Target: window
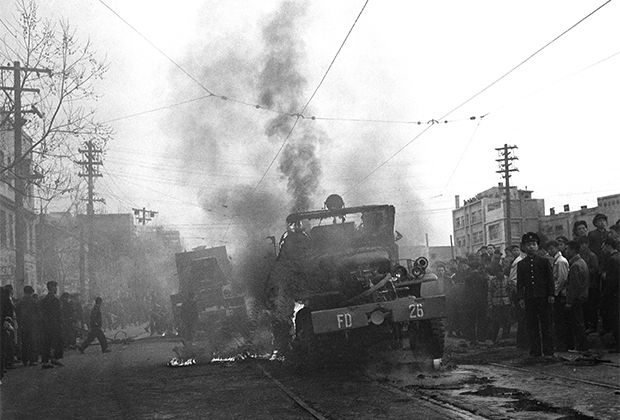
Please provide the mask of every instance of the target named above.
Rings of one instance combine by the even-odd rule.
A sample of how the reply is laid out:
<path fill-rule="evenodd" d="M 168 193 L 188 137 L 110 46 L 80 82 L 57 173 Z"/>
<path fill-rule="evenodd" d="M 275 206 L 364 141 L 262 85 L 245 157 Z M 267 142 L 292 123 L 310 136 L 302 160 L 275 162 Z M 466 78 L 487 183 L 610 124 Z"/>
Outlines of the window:
<path fill-rule="evenodd" d="M 14 215 L 10 213 L 8 215 L 8 228 L 7 232 L 8 240 L 8 246 L 12 248 L 14 247 Z"/>
<path fill-rule="evenodd" d="M 460 217 L 456 217 L 455 220 L 455 224 L 456 228 L 460 228 L 461 226 L 461 224 Z"/>
<path fill-rule="evenodd" d="M 478 231 L 480 232 L 474 232 L 473 235 L 473 244 L 479 244 L 483 243 L 483 235 L 482 231 Z"/>
<path fill-rule="evenodd" d="M 501 208 L 501 202 L 499 201 L 496 202 L 488 204 L 487 208 L 487 212 L 490 212 L 498 209 Z"/>
<path fill-rule="evenodd" d="M 556 225 L 555 228 L 556 233 L 560 233 L 563 232 L 564 228 L 562 225 Z"/>
<path fill-rule="evenodd" d="M 0 211 L 0 245 L 5 246 L 7 245 L 7 227 L 6 212 L 4 211 Z"/>
<path fill-rule="evenodd" d="M 488 230 L 489 240 L 492 241 L 498 240 L 500 237 L 500 228 L 499 223 L 495 224 L 488 227 Z"/>

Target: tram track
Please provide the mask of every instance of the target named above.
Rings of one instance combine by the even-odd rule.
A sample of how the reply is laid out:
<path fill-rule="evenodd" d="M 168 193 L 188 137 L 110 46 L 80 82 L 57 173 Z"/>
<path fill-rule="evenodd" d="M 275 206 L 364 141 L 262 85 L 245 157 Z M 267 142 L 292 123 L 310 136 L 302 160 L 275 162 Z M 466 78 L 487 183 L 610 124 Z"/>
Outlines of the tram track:
<path fill-rule="evenodd" d="M 620 384 L 614 385 L 595 381 L 582 379 L 559 374 L 550 372 L 543 371 L 535 369 L 530 369 L 494 362 L 488 363 L 488 364 L 488 365 L 521 372 L 556 378 L 584 384 L 590 385 L 613 390 L 620 391 Z M 608 365 L 618 367 L 618 365 L 612 364 Z"/>
<path fill-rule="evenodd" d="M 486 416 L 480 413 L 476 413 L 445 400 L 432 395 L 426 395 L 421 392 L 410 392 L 393 385 L 381 383 L 366 376 L 359 374 L 365 384 L 369 384 L 380 392 L 390 393 L 401 401 L 406 400 L 412 404 L 410 413 L 420 409 L 421 404 L 432 410 L 444 419 L 463 420 L 488 420 L 498 418 L 493 412 L 491 416 Z M 324 413 L 316 408 L 301 395 L 275 377 L 264 366 L 259 364 L 256 367 L 263 375 L 271 380 L 275 385 L 313 418 L 319 420 L 334 420 L 340 418 L 330 414 Z"/>

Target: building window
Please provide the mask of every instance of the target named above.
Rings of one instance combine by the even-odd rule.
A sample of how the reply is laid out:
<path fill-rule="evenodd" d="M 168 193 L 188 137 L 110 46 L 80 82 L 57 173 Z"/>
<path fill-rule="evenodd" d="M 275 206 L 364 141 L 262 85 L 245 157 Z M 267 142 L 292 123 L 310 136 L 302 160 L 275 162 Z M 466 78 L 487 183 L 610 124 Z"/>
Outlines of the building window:
<path fill-rule="evenodd" d="M 469 214 L 466 214 L 465 217 L 465 224 L 468 225 L 469 225 Z"/>
<path fill-rule="evenodd" d="M 480 232 L 474 232 L 473 235 L 473 241 L 474 245 L 483 243 L 483 235 L 482 231 L 478 231 Z"/>
<path fill-rule="evenodd" d="M 500 237 L 500 228 L 499 224 L 493 224 L 495 225 L 490 225 L 488 229 L 489 239 L 490 241 L 494 241 L 499 239 Z"/>
<path fill-rule="evenodd" d="M 7 245 L 7 227 L 6 212 L 4 211 L 0 211 L 0 245 L 5 246 Z"/>
<path fill-rule="evenodd" d="M 8 240 L 8 246 L 11 248 L 15 247 L 14 246 L 14 215 L 10 213 L 8 215 L 8 228 L 7 232 Z"/>
<path fill-rule="evenodd" d="M 555 227 L 555 231 L 556 233 L 560 233 L 563 232 L 564 228 L 562 225 L 556 225 Z"/>
<path fill-rule="evenodd" d="M 455 224 L 456 228 L 460 228 L 461 226 L 460 217 L 456 217 L 455 220 Z"/>

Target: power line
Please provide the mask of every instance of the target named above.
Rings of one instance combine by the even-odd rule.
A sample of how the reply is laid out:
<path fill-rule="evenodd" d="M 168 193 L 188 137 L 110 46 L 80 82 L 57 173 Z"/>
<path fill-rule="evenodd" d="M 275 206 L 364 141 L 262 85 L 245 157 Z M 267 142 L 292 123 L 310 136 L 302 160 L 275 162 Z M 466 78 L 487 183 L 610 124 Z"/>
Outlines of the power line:
<path fill-rule="evenodd" d="M 345 44 L 353 30 L 355 26 L 365 9 L 369 1 L 370 0 L 366 0 L 363 6 L 348 32 L 346 36 L 331 62 L 322 78 L 316 88 L 307 102 L 300 113 L 303 114 L 323 83 L 328 74 Z"/>
<path fill-rule="evenodd" d="M 296 119 L 291 128 L 291 129 L 278 150 L 259 181 L 253 190 L 252 195 L 258 188 L 273 165 L 291 136 L 299 120 L 325 79 L 330 70 L 356 24 L 364 10 L 369 0 L 366 1 L 338 50 L 337 51 L 328 68 L 310 98 L 306 103 L 300 113 L 296 115 Z"/>
<path fill-rule="evenodd" d="M 536 51 L 504 74 L 471 97 L 454 108 L 438 119 L 439 121 L 444 119 L 457 110 L 493 86 L 513 72 L 535 56 L 568 32 L 584 21 L 613 0 L 607 0 L 606 2 L 584 17 L 550 41 Z M 417 135 L 381 164 L 348 190 L 345 195 L 351 191 L 377 171 L 405 149 L 407 147 L 421 136 L 427 132 L 430 128 L 437 124 L 430 124 L 427 128 Z"/>
<path fill-rule="evenodd" d="M 557 40 L 577 26 L 595 13 L 603 7 L 611 2 L 613 0 L 608 0 L 600 6 L 573 25 L 554 38 L 518 64 L 490 84 L 474 95 L 456 107 L 440 118 L 440 120 L 445 118 L 490 88 L 513 72 L 524 64 L 549 46 Z"/>

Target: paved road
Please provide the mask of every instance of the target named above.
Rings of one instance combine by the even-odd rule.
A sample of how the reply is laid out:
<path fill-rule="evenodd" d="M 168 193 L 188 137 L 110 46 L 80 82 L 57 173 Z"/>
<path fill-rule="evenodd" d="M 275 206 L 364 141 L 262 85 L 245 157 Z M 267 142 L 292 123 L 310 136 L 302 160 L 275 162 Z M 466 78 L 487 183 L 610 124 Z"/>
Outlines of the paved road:
<path fill-rule="evenodd" d="M 64 360 L 65 367 L 46 370 L 36 367 L 19 367 L 7 373 L 0 388 L 0 419 L 7 420 L 125 419 L 129 420 L 144 419 L 311 419 L 310 415 L 305 412 L 253 363 L 217 363 L 180 368 L 171 368 L 166 365 L 174 355 L 173 347 L 180 344 L 160 338 L 133 341 L 130 345 L 113 344 L 111 353 L 102 355 L 98 346 L 89 347 L 83 356 L 76 351 L 68 351 Z M 421 403 L 417 403 L 379 391 L 373 385 L 335 374 L 308 379 L 284 376 L 280 378 L 304 399 L 334 419 L 383 419 L 410 418 L 413 412 L 416 418 L 435 419 L 455 418 L 454 413 L 445 412 Z M 611 372 L 611 383 L 617 383 L 617 369 L 598 370 L 587 368 L 583 372 L 602 379 L 602 372 Z M 270 365 L 269 369 L 275 375 L 284 374 Z M 619 399 L 610 389 L 610 400 Z"/>

